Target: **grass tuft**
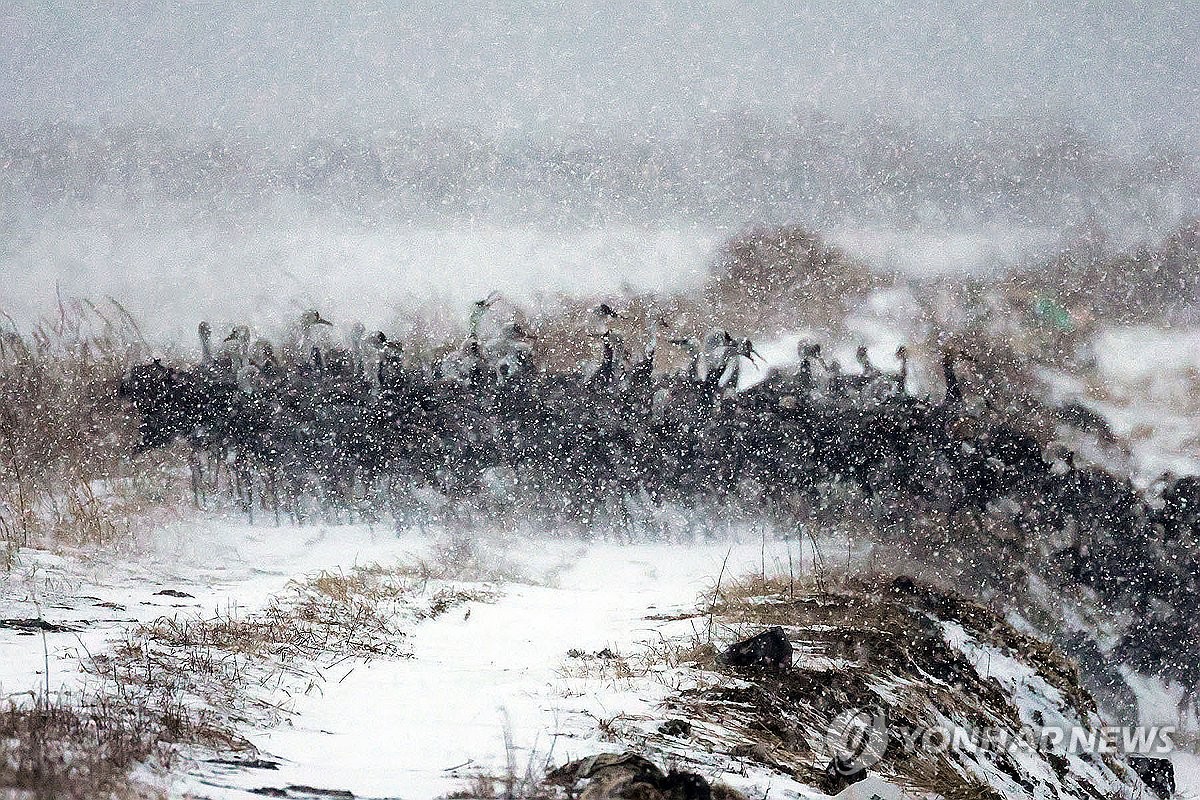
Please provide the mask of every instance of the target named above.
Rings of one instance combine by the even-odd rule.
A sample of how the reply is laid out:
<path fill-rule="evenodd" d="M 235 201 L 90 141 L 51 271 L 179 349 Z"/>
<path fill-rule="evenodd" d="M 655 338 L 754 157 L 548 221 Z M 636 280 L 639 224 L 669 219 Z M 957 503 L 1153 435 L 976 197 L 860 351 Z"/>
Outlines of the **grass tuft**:
<path fill-rule="evenodd" d="M 9 555 L 0 560 L 8 564 L 19 547 L 111 545 L 153 521 L 162 519 L 181 496 L 171 454 L 136 452 L 139 441 L 138 421 L 117 395 L 121 379 L 131 365 L 147 360 L 150 354 L 132 317 L 115 301 L 99 304 L 83 300 L 60 300 L 56 312 L 39 321 L 29 335 L 20 334 L 12 323 L 0 326 L 0 534 Z"/>

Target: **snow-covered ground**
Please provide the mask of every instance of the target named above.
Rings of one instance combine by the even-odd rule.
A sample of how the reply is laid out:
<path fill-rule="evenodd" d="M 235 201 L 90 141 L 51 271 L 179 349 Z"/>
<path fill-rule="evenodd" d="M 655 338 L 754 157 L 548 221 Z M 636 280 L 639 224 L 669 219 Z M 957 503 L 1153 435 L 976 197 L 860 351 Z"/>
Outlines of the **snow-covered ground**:
<path fill-rule="evenodd" d="M 262 733 L 254 743 L 285 762 L 276 775 L 235 775 L 231 783 L 249 788 L 271 781 L 345 789 L 361 796 L 434 797 L 462 787 L 466 773 L 503 774 L 506 767 L 506 736 L 514 744 L 519 770 L 531 762 L 583 757 L 607 749 L 597 725 L 616 715 L 653 715 L 654 693 L 625 691 L 615 686 L 579 697 L 564 669 L 568 651 L 630 653 L 668 624 L 647 618 L 693 609 L 700 594 L 711 587 L 727 553 L 733 570 L 758 569 L 762 557 L 761 542 L 681 547 L 677 545 L 623 545 L 540 542 L 543 555 L 554 555 L 556 577 L 550 585 L 508 584 L 497 602 L 472 605 L 469 613 L 450 613 L 417 627 L 409 643 L 416 657 L 402 661 L 378 661 L 358 668 L 297 703 L 298 718 L 294 727 Z M 767 557 L 786 557 L 786 543 L 771 543 Z"/>
<path fill-rule="evenodd" d="M 684 543 L 625 543 L 534 537 L 496 530 L 478 537 L 478 548 L 496 573 L 494 599 L 472 602 L 416 624 L 404 643 L 412 658 L 343 662 L 323 668 L 323 680 L 286 700 L 290 713 L 278 727 L 241 731 L 277 769 L 255 769 L 188 761 L 171 780 L 171 796 L 250 799 L 256 790 L 304 786 L 368 797 L 434 798 L 464 787 L 472 775 L 517 773 L 625 747 L 631 731 L 651 733 L 668 715 L 659 704 L 671 694 L 672 676 L 622 678 L 587 656 L 606 651 L 631 658 L 665 639 L 703 632 L 704 619 L 690 618 L 721 575 L 805 573 L 813 554 L 794 542 L 764 540 L 748 530 L 740 540 Z M 39 618 L 75 629 L 33 636 L 0 628 L 0 686 L 9 695 L 44 686 L 43 660 L 49 659 L 51 688 L 77 688 L 86 681 L 75 659 L 104 650 L 136 621 L 233 609 L 252 614 L 294 578 L 320 570 L 344 571 L 360 565 L 434 559 L 444 544 L 438 537 L 355 525 L 299 527 L 252 526 L 225 519 L 206 519 L 163 527 L 139 553 L 87 559 L 26 550 L 5 581 L 0 618 Z M 733 781 L 757 795 L 822 797 L 819 793 L 765 770 L 750 770 Z M 1152 682 L 1136 680 L 1145 722 L 1161 724 L 1173 718 L 1174 693 Z M 1200 797 L 1200 760 L 1183 751 L 1175 756 L 1183 797 Z M 166 589 L 192 597 L 160 595 Z"/>
<path fill-rule="evenodd" d="M 1097 333 L 1091 345 L 1096 364 L 1093 374 L 1083 377 L 1060 371 L 1045 371 L 1052 399 L 1081 401 L 1102 414 L 1129 456 L 1113 468 L 1130 473 L 1136 483 L 1145 486 L 1169 471 L 1177 475 L 1200 474 L 1200 329 L 1138 326 L 1106 328 Z"/>
<path fill-rule="evenodd" d="M 435 797 L 460 788 L 471 773 L 502 774 L 514 753 L 522 770 L 531 762 L 560 762 L 613 748 L 601 734 L 605 720 L 651 718 L 664 686 L 649 680 L 633 686 L 602 686 L 570 675 L 567 651 L 636 653 L 644 643 L 685 632 L 670 616 L 693 609 L 721 574 L 774 573 L 811 561 L 794 542 L 765 541 L 749 533 L 743 541 L 631 544 L 555 539 L 518 540 L 499 533 L 483 543 L 517 580 L 504 582 L 495 601 L 473 603 L 416 625 L 406 643 L 414 658 L 340 664 L 327 670 L 320 688 L 291 699 L 292 723 L 270 730 L 247 731 L 254 745 L 281 764 L 276 771 L 234 770 L 202 764 L 179 778 L 173 792 L 212 797 L 250 797 L 249 790 L 298 784 L 350 791 L 361 797 Z M 135 621 L 228 608 L 253 612 L 294 577 L 317 571 L 428 557 L 430 539 L 359 526 L 273 528 L 213 521 L 163 528 L 137 560 L 121 557 L 85 562 L 26 551 L 7 583 L 0 618 L 41 617 L 77 630 L 45 634 L 52 688 L 77 688 L 83 679 L 73 661 L 83 648 L 97 653 Z M 10 694 L 39 688 L 44 683 L 42 638 L 0 629 L 0 685 Z M 156 595 L 165 589 L 188 593 L 192 599 Z"/>

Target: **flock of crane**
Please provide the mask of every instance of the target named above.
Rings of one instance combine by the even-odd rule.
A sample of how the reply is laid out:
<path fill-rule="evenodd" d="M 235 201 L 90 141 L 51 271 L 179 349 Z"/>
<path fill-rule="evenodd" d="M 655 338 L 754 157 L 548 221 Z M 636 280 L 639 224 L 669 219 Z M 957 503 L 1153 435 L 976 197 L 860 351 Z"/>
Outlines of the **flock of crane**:
<path fill-rule="evenodd" d="M 605 323 L 618 315 L 605 304 L 596 309 L 599 359 L 584 369 L 552 371 L 535 363 L 535 336 L 512 322 L 485 339 L 477 333 L 490 301 L 476 302 L 467 340 L 439 358 L 418 357 L 381 332 L 354 331 L 346 344 L 329 345 L 322 335 L 332 325 L 315 310 L 304 312 L 295 335 L 284 343 L 252 338 L 247 326 L 236 326 L 216 345 L 209 324 L 199 323 L 201 361 L 189 367 L 166 366 L 158 360 L 133 368 L 121 388 L 142 416 L 142 447 L 160 447 L 182 439 L 190 448 L 194 501 L 203 506 L 217 493 L 228 490 L 246 512 L 264 511 L 302 521 L 311 514 L 367 516 L 390 512 L 406 519 L 434 496 L 442 506 L 492 509 L 516 502 L 524 512 L 591 526 L 603 519 L 628 523 L 635 507 L 775 504 L 798 492 L 817 500 L 824 485 L 846 479 L 875 494 L 922 478 L 907 449 L 933 455 L 943 450 L 938 431 L 944 410 L 962 406 L 952 363 L 947 360 L 948 400 L 935 404 L 907 392 L 907 355 L 900 347 L 901 371 L 890 375 L 872 366 L 864 347 L 857 354 L 862 373 L 845 374 L 813 344 L 802 344 L 796 375 L 777 374 L 739 392 L 744 361 L 762 360 L 751 342 L 716 329 L 701 340 L 668 337 L 658 324 L 649 333 L 641 356 L 632 360 L 620 336 Z M 655 352 L 662 343 L 689 353 L 690 366 L 677 372 L 655 370 Z M 908 436 L 881 436 L 878 425 L 897 426 L 903 417 Z"/>
<path fill-rule="evenodd" d="M 738 513 L 792 520 L 853 506 L 889 537 L 921 536 L 919 527 L 940 518 L 944 544 L 970 560 L 983 531 L 1000 556 L 1129 607 L 1140 620 L 1121 645 L 1130 663 L 1159 660 L 1193 686 L 1200 678 L 1200 647 L 1163 646 L 1163 635 L 1177 643 L 1200 615 L 1200 478 L 1172 478 L 1147 491 L 1101 467 L 1080 465 L 1062 444 L 1048 443 L 1005 413 L 1003 391 L 980 397 L 966 391 L 957 371 L 968 354 L 945 350 L 940 361 L 945 394 L 936 400 L 912 393 L 906 351 L 900 347 L 898 373 L 880 371 L 859 348 L 859 372 L 846 373 L 824 358 L 818 343 L 800 343 L 794 373 L 772 370 L 752 385 L 740 375 L 748 360 L 762 360 L 751 341 L 717 329 L 700 340 L 670 337 L 656 324 L 636 359 L 606 323 L 617 314 L 606 305 L 596 309 L 598 358 L 587 369 L 555 370 L 537 362 L 535 335 L 512 322 L 486 338 L 478 334 L 490 301 L 476 302 L 465 342 L 437 358 L 412 353 L 384 334 L 357 330 L 340 346 L 322 342 L 331 324 L 316 311 L 306 312 L 290 342 L 255 340 L 239 325 L 215 346 L 209 324 L 199 324 L 201 359 L 191 366 L 144 363 L 127 374 L 120 391 L 141 414 L 142 448 L 164 447 L 181 440 L 190 456 L 195 503 L 204 507 L 225 491 L 245 510 L 303 521 L 317 514 L 371 519 L 390 514 L 401 524 L 418 523 L 433 513 L 490 517 L 515 510 L 530 524 L 665 532 L 665 517 L 705 524 Z M 686 369 L 656 370 L 655 351 L 666 344 L 691 354 Z"/>

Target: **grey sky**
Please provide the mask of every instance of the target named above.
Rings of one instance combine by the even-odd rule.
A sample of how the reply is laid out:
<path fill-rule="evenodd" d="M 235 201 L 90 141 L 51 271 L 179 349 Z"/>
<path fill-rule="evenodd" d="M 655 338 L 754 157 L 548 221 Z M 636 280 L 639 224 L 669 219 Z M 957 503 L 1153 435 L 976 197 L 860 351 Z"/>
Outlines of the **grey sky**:
<path fill-rule="evenodd" d="M 884 110 L 902 117 L 1056 112 L 1067 119 L 1110 126 L 1120 133 L 1185 135 L 1200 122 L 1200 3 L 1189 0 L 1059 3 L 1012 0 L 934 5 L 914 0 L 712 3 L 575 0 L 524 3 L 88 2 L 9 0 L 0 7 L 0 119 L 163 119 L 183 124 L 234 126 L 293 134 L 349 126 L 379 128 L 422 120 L 524 130 L 569 128 L 578 125 L 676 125 L 706 114 L 750 107 L 780 110 L 814 106 L 837 113 Z"/>

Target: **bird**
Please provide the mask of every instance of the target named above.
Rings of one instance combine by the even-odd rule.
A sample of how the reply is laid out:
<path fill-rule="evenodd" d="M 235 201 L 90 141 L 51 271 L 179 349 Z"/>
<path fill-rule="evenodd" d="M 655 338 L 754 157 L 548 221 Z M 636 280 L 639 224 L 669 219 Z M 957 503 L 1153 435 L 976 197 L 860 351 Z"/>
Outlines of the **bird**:
<path fill-rule="evenodd" d="M 903 343 L 896 348 L 895 357 L 900 361 L 900 369 L 896 377 L 897 390 L 901 394 L 905 394 L 908 390 L 909 366 L 908 349 Z"/>
<path fill-rule="evenodd" d="M 963 402 L 963 391 L 959 380 L 955 372 L 954 366 L 959 355 L 953 348 L 946 348 L 942 350 L 941 361 L 941 368 L 946 390 L 943 403 L 947 405 L 959 404 Z"/>
<path fill-rule="evenodd" d="M 868 348 L 864 345 L 859 345 L 856 349 L 856 360 L 861 370 L 861 374 L 865 381 L 869 382 L 874 380 L 882 374 L 879 369 L 874 366 L 870 360 Z"/>
<path fill-rule="evenodd" d="M 319 368 L 323 368 L 324 352 L 324 346 L 328 344 L 327 339 L 320 332 L 321 328 L 329 329 L 333 327 L 333 323 L 322 316 L 317 309 L 307 309 L 300 315 L 290 336 L 287 349 L 294 349 L 298 351 L 294 359 L 297 363 L 304 362 Z"/>
<path fill-rule="evenodd" d="M 211 337 L 212 337 L 211 327 L 207 321 L 201 321 L 198 325 L 198 334 L 200 342 L 201 352 L 201 363 L 208 364 L 212 362 L 213 358 Z"/>
<path fill-rule="evenodd" d="M 249 363 L 250 328 L 243 323 L 232 327 L 228 335 L 224 338 L 223 343 L 226 355 L 230 359 L 232 375 L 236 376 L 239 371 Z"/>
<path fill-rule="evenodd" d="M 480 325 L 487 313 L 500 297 L 498 292 L 494 291 L 485 297 L 474 302 L 472 308 L 468 323 L 468 338 L 473 339 L 478 339 Z"/>
<path fill-rule="evenodd" d="M 596 316 L 602 319 L 616 319 L 621 318 L 621 315 L 606 302 L 601 302 L 593 309 Z"/>
<path fill-rule="evenodd" d="M 323 318 L 318 309 L 308 309 L 301 314 L 300 322 L 301 326 L 307 328 L 317 325 L 333 326 L 333 322 Z"/>

